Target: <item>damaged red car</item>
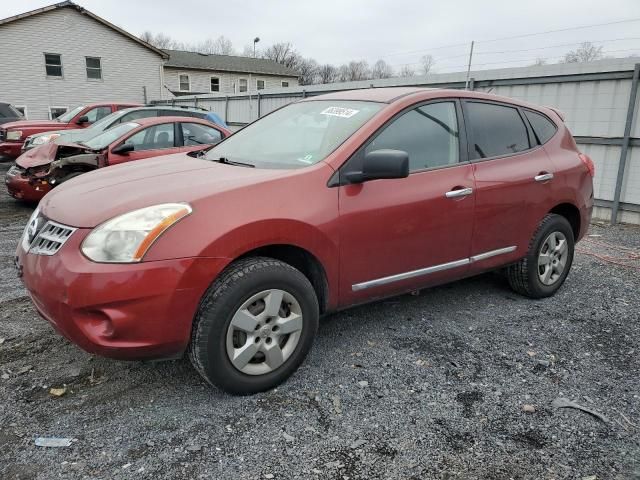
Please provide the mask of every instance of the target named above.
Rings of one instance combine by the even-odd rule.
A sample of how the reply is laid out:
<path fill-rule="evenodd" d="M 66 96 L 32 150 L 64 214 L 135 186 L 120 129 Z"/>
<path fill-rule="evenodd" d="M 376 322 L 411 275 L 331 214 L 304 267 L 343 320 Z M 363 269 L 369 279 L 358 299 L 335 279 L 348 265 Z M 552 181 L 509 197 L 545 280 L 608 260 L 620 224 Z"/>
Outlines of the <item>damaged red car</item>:
<path fill-rule="evenodd" d="M 86 141 L 77 143 L 48 143 L 25 152 L 7 172 L 5 182 L 9 193 L 12 197 L 29 202 L 37 202 L 54 187 L 83 173 L 104 167 L 142 159 L 175 153 L 197 152 L 217 143 L 232 133 L 231 132 L 206 120 L 188 117 L 156 117 L 140 119 L 118 125 Z"/>
<path fill-rule="evenodd" d="M 97 103 L 78 106 L 51 120 L 20 120 L 4 123 L 0 128 L 0 156 L 11 158 L 16 158 L 20 155 L 25 138 L 31 135 L 48 131 L 84 128 L 120 109 L 142 106 L 134 103 L 124 103 L 110 102 L 108 103 Z"/>

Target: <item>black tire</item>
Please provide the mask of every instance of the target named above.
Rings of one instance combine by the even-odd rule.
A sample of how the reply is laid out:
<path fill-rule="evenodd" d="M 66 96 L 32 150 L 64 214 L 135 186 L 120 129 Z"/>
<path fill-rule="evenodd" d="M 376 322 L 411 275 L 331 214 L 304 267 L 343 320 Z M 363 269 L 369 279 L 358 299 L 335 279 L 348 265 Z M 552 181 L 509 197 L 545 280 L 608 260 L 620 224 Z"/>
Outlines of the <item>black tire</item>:
<path fill-rule="evenodd" d="M 514 291 L 530 298 L 544 298 L 554 295 L 564 282 L 570 270 L 574 255 L 574 238 L 571 226 L 565 217 L 555 214 L 547 214 L 539 225 L 530 242 L 528 251 L 526 256 L 518 262 L 506 268 L 507 280 Z M 561 232 L 567 240 L 567 256 L 564 269 L 558 279 L 551 285 L 545 285 L 538 276 L 538 258 L 546 238 L 553 232 Z"/>
<path fill-rule="evenodd" d="M 318 299 L 310 282 L 302 273 L 290 265 L 275 259 L 264 257 L 254 257 L 238 260 L 227 267 L 215 281 L 203 297 L 194 321 L 189 349 L 189 357 L 196 370 L 211 384 L 229 393 L 243 395 L 252 394 L 270 389 L 280 384 L 293 374 L 303 361 L 310 350 L 318 327 L 319 315 Z M 261 375 L 249 375 L 242 372 L 233 365 L 227 353 L 226 343 L 227 331 L 235 313 L 248 298 L 266 289 L 281 289 L 291 294 L 302 308 L 303 324 L 299 339 L 294 351 L 284 363 L 271 372 Z"/>

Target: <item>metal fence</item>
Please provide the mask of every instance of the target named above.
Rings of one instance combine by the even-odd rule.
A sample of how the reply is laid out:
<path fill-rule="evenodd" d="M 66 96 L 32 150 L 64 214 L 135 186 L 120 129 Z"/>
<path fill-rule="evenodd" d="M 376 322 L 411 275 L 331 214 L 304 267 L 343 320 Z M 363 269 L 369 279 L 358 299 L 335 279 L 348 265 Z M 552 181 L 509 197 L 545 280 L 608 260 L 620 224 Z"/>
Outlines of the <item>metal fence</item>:
<path fill-rule="evenodd" d="M 582 150 L 592 158 L 596 166 L 596 176 L 594 181 L 596 204 L 594 218 L 640 224 L 640 124 L 637 120 L 640 99 L 637 94 L 640 69 L 640 58 L 604 60 L 582 64 L 559 64 L 472 72 L 469 88 L 561 109 L 566 114 L 566 121 Z M 465 72 L 417 77 L 361 81 L 279 89 L 250 94 L 222 95 L 218 94 L 178 97 L 168 100 L 154 100 L 156 104 L 194 105 L 208 109 L 220 115 L 234 130 L 282 106 L 305 97 L 343 90 L 378 87 L 405 86 L 463 89 L 465 84 Z"/>

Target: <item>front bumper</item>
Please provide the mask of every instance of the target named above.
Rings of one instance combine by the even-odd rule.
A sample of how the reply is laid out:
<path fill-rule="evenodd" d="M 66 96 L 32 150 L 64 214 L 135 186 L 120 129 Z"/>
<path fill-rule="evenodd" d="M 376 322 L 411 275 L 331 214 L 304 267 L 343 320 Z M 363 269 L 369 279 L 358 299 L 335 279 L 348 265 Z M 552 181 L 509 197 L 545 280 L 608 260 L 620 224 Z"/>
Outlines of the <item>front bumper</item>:
<path fill-rule="evenodd" d="M 23 142 L 19 141 L 14 142 L 12 141 L 6 141 L 1 143 L 0 144 L 0 156 L 5 156 L 14 159 L 21 155 L 21 151 Z"/>
<path fill-rule="evenodd" d="M 10 195 L 14 198 L 28 202 L 37 202 L 45 196 L 52 188 L 51 184 L 41 182 L 33 183 L 19 172 L 13 172 L 10 170 L 5 177 L 5 184 Z"/>
<path fill-rule="evenodd" d="M 173 358 L 182 355 L 190 340 L 192 323 L 201 298 L 212 281 L 227 263 L 225 258 L 186 258 L 130 264 L 103 264 L 91 262 L 81 254 L 80 243 L 90 230 L 78 228 L 58 252 L 50 256 L 27 253 L 19 245 L 16 260 L 19 273 L 39 314 L 52 324 L 57 331 L 87 352 L 110 358 L 131 360 Z"/>

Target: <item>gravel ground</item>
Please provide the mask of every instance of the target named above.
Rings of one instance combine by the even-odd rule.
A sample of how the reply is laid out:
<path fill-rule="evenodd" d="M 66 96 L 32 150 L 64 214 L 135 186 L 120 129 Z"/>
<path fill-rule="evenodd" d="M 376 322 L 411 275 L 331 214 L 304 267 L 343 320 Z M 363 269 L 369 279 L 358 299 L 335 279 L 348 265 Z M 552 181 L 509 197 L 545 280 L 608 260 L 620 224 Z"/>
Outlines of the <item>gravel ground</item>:
<path fill-rule="evenodd" d="M 124 363 L 89 356 L 59 336 L 35 313 L 13 272 L 12 257 L 22 228 L 31 210 L 8 198 L 0 186 L 0 479 L 100 478 L 105 479 L 291 478 L 346 479 L 373 478 L 512 479 L 640 479 L 640 269 L 640 228 L 627 226 L 611 227 L 592 225 L 591 236 L 582 242 L 567 283 L 553 299 L 530 301 L 511 292 L 501 277 L 491 274 L 333 315 L 323 320 L 313 351 L 300 370 L 279 389 L 250 397 L 231 397 L 206 386 L 185 360 L 159 363 Z M 564 396 L 607 417 L 605 422 L 577 409 L 554 409 L 552 400 Z M 42 448 L 33 443 L 39 436 L 73 438 L 71 447 Z M 67 389 L 61 398 L 50 394 L 51 387 Z M 9 166 L 0 164 L 0 174 Z"/>

